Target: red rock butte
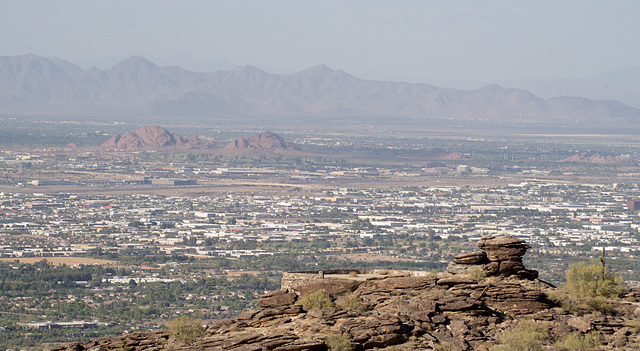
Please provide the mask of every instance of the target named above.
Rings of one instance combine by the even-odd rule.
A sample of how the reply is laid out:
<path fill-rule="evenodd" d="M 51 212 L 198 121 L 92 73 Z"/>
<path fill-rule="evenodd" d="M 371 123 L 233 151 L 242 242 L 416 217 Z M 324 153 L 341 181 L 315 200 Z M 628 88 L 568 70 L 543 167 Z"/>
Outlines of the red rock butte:
<path fill-rule="evenodd" d="M 213 145 L 210 143 L 204 144 L 195 133 L 191 138 L 185 138 L 175 133 L 171 133 L 161 126 L 156 125 L 150 126 L 142 126 L 133 131 L 129 131 L 119 135 L 114 136 L 106 142 L 101 145 L 101 148 L 108 149 L 149 149 L 170 148 L 187 149 L 206 148 Z"/>
<path fill-rule="evenodd" d="M 270 131 L 256 134 L 250 137 L 242 137 L 235 140 L 228 144 L 224 149 L 247 150 L 272 150 L 295 149 L 295 145 L 293 143 L 287 142 L 280 136 Z"/>

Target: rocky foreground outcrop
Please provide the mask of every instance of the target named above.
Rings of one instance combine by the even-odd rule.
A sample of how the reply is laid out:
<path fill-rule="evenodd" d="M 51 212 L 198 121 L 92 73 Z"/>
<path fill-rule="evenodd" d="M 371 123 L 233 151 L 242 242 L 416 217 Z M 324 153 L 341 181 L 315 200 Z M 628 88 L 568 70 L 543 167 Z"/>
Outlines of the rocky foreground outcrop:
<path fill-rule="evenodd" d="M 84 343 L 74 343 L 56 350 L 112 350 L 116 349 L 137 350 L 277 350 L 282 351 L 327 350 L 327 335 L 343 335 L 351 338 L 353 350 L 430 350 L 434 349 L 485 350 L 497 343 L 501 332 L 523 320 L 533 320 L 548 327 L 553 339 L 561 339 L 573 332 L 582 334 L 592 331 L 601 332 L 603 350 L 637 350 L 638 335 L 632 332 L 631 323 L 638 308 L 637 298 L 630 294 L 627 300 L 611 301 L 613 307 L 607 314 L 597 313 L 582 315 L 572 315 L 549 298 L 555 287 L 536 278 L 534 272 L 523 267 L 521 259 L 528 246 L 519 239 L 508 237 L 486 237 L 478 245 L 483 251 L 457 256 L 450 273 L 424 274 L 417 272 L 360 272 L 340 275 L 335 272 L 297 273 L 289 276 L 284 288 L 261 297 L 259 309 L 245 312 L 233 320 L 222 320 L 206 327 L 205 335 L 192 345 L 180 345 L 164 331 L 133 334 L 116 338 L 103 338 Z M 304 310 L 301 303 L 304 299 L 321 289 L 335 302 L 335 306 Z M 487 278 L 479 278 L 474 274 L 463 274 L 463 270 L 487 272 Z"/>

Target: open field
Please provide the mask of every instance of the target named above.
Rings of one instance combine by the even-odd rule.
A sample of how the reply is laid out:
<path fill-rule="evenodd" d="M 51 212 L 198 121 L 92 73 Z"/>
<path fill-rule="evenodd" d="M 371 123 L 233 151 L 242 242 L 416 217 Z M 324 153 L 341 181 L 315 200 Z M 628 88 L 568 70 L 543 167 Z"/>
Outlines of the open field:
<path fill-rule="evenodd" d="M 252 181 L 242 180 L 228 180 L 219 184 L 205 184 L 194 186 L 148 187 L 132 186 L 105 188 L 107 187 L 53 186 L 23 187 L 7 186 L 0 186 L 0 192 L 31 194 L 35 193 L 100 194 L 125 195 L 132 194 L 145 194 L 165 196 L 205 196 L 214 194 L 247 193 L 263 195 L 274 195 L 290 192 L 319 195 L 326 189 L 333 189 L 337 187 L 356 188 L 373 188 L 380 189 L 415 186 L 420 187 L 446 187 L 485 186 L 489 187 L 500 186 L 505 186 L 510 183 L 516 183 L 524 181 L 540 181 L 574 183 L 598 183 L 616 181 L 625 182 L 631 178 L 635 179 L 635 173 L 633 176 L 603 177 L 579 175 L 565 176 L 541 176 L 535 177 L 518 175 L 510 176 L 480 176 L 437 178 L 424 176 L 401 179 L 342 179 L 338 181 L 315 181 L 308 183 L 295 184 L 289 183 L 278 183 L 269 179 Z"/>
<path fill-rule="evenodd" d="M 615 140 L 619 139 L 630 140 L 640 140 L 640 136 L 633 134 L 560 134 L 562 133 L 554 134 L 537 134 L 533 133 L 529 134 L 523 134 L 515 134 L 515 136 L 530 137 L 551 138 L 549 139 L 558 138 L 575 138 L 594 139 L 598 139 Z"/>
<path fill-rule="evenodd" d="M 13 262 L 18 261 L 21 263 L 32 264 L 40 261 L 45 260 L 55 265 L 60 265 L 65 264 L 69 266 L 74 266 L 83 264 L 88 265 L 113 265 L 118 263 L 116 261 L 99 259 L 88 258 L 80 257 L 30 257 L 28 258 L 0 258 L 0 261 L 7 262 Z"/>
<path fill-rule="evenodd" d="M 0 192 L 13 193 L 48 193 L 91 194 L 151 194 L 169 196 L 194 196 L 211 194 L 238 193 L 272 194 L 294 191 L 309 193 L 322 192 L 323 189 L 331 189 L 337 187 L 353 187 L 388 188 L 406 186 L 486 186 L 505 185 L 511 181 L 517 180 L 519 178 L 477 177 L 447 178 L 416 177 L 412 179 L 387 179 L 383 180 L 377 179 L 366 180 L 360 179 L 333 181 L 315 181 L 311 183 L 279 183 L 269 179 L 253 181 L 241 180 L 227 180 L 218 184 L 205 184 L 194 186 L 148 187 L 117 187 L 107 188 L 103 187 L 69 186 L 48 186 L 28 187 L 0 186 Z"/>
<path fill-rule="evenodd" d="M 386 261 L 390 262 L 409 261 L 415 261 L 415 259 L 406 258 L 402 258 L 386 255 L 379 254 L 361 253 L 355 253 L 351 254 L 327 255 L 327 259 L 336 258 L 344 260 L 347 259 L 353 261 L 365 262 Z"/>

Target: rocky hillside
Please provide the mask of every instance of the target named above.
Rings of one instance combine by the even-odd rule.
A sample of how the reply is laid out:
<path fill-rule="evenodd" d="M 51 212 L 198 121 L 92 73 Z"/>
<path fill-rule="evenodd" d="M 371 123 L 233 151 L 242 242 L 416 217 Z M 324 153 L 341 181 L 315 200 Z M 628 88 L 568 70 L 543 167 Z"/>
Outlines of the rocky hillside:
<path fill-rule="evenodd" d="M 119 135 L 114 136 L 100 146 L 104 149 L 147 149 L 168 148 L 191 149 L 207 147 L 213 146 L 210 144 L 204 144 L 195 133 L 191 138 L 185 138 L 175 133 L 168 132 L 165 128 L 158 125 L 142 126 L 133 131 L 129 131 Z"/>
<path fill-rule="evenodd" d="M 337 339 L 347 343 L 355 350 L 486 350 L 500 342 L 502 333 L 527 320 L 548 331 L 547 350 L 554 349 L 554 342 L 572 336 L 578 338 L 591 332 L 602 350 L 638 350 L 639 335 L 632 325 L 638 307 L 636 295 L 630 293 L 623 300 L 609 301 L 611 308 L 600 312 L 571 313 L 554 302 L 555 287 L 536 278 L 537 273 L 524 267 L 521 260 L 528 247 L 523 241 L 510 237 L 485 237 L 479 243 L 480 251 L 457 256 L 445 273 L 368 271 L 350 272 L 301 272 L 285 274 L 282 289 L 260 298 L 260 309 L 245 312 L 233 320 L 223 320 L 206 327 L 203 335 L 190 345 L 181 344 L 166 331 L 133 334 L 116 338 L 102 338 L 84 343 L 74 343 L 55 350 L 164 350 L 327 350 Z"/>
<path fill-rule="evenodd" d="M 274 150 L 295 149 L 295 145 L 293 143 L 287 142 L 280 136 L 270 131 L 256 134 L 250 137 L 241 137 L 229 143 L 224 149 L 239 150 Z"/>

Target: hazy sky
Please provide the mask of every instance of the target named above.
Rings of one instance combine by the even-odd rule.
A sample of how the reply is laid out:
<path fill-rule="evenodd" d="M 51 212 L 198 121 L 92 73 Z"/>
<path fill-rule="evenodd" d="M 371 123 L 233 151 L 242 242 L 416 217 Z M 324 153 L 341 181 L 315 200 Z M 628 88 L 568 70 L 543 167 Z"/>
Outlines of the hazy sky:
<path fill-rule="evenodd" d="M 366 0 L 254 0 L 192 0 L 184 1 L 152 0 L 0 0 L 0 57 L 30 53 L 46 56 L 56 56 L 76 62 L 108 56 L 118 57 L 140 55 L 153 59 L 184 55 L 199 59 L 211 58 L 224 59 L 238 65 L 251 64 L 275 73 L 291 73 L 320 63 L 358 75 L 372 75 L 410 81 L 443 80 L 493 80 L 517 78 L 570 78 L 590 75 L 622 67 L 640 65 L 640 1 L 634 0 L 471 0 L 467 1 L 445 0 L 388 1 Z"/>

